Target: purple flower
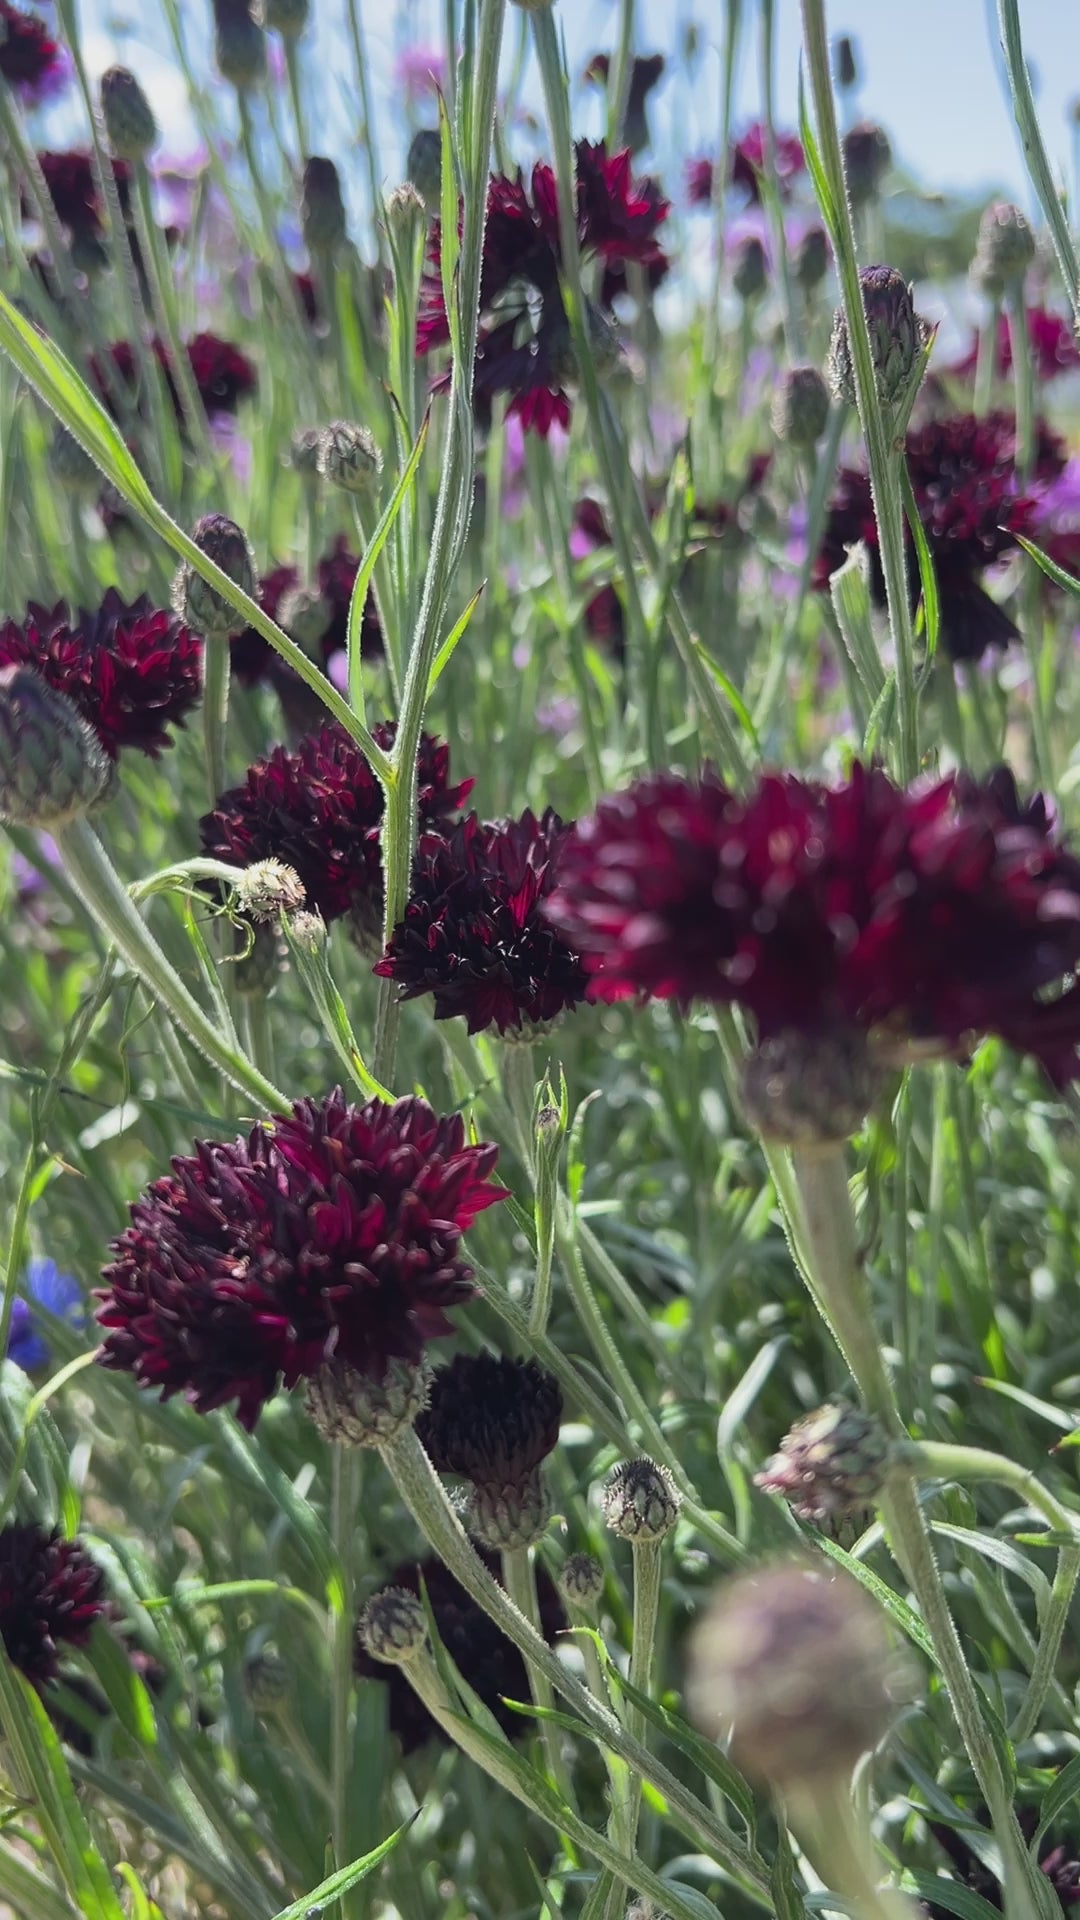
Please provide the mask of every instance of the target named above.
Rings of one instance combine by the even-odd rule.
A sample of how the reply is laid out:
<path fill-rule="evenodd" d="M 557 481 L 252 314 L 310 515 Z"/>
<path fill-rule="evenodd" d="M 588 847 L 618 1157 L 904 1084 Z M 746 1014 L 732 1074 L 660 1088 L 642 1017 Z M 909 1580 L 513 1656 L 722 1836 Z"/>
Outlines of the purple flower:
<path fill-rule="evenodd" d="M 23 1283 L 23 1293 L 15 1297 L 6 1356 L 27 1373 L 44 1367 L 49 1361 L 50 1351 L 42 1324 L 43 1315 L 46 1327 L 49 1320 L 64 1320 L 74 1327 L 82 1327 L 84 1320 L 82 1292 L 74 1277 L 60 1270 L 53 1259 L 33 1257 L 28 1264 Z"/>

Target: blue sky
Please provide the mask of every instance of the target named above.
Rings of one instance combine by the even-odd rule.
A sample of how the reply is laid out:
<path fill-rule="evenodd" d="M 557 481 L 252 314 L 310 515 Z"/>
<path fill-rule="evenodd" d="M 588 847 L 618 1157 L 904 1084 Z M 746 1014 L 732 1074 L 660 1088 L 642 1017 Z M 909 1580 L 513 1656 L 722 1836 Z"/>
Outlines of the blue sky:
<path fill-rule="evenodd" d="M 897 155 L 930 187 L 975 189 L 995 184 L 1024 199 L 1026 182 L 997 58 L 994 0 L 837 0 L 830 13 L 831 30 L 852 32 L 859 45 L 864 76 L 859 107 L 888 128 Z M 692 79 L 682 70 L 666 80 L 656 108 L 655 129 L 662 151 L 671 141 L 679 152 L 702 151 L 716 138 L 721 0 L 637 0 L 640 49 L 674 51 L 694 21 L 702 47 Z M 1072 139 L 1067 110 L 1080 89 L 1080 4 L 1075 0 L 1020 0 L 1025 43 L 1037 79 L 1040 113 L 1052 162 L 1063 178 L 1070 178 Z M 122 57 L 144 76 L 170 143 L 182 146 L 188 129 L 179 77 L 172 68 L 157 0 L 82 0 L 95 69 L 116 56 L 109 28 L 119 20 L 129 27 L 120 42 Z M 408 41 L 438 42 L 443 0 L 361 0 L 387 186 L 397 178 L 408 135 L 393 74 L 395 51 Z M 350 64 L 343 41 L 344 0 L 313 0 L 314 25 L 304 43 L 309 72 L 327 91 L 321 104 L 340 132 L 351 119 Z M 578 72 L 590 52 L 612 45 L 620 13 L 615 0 L 556 0 L 573 67 Z M 777 97 L 780 122 L 795 122 L 799 55 L 799 0 L 777 0 Z M 739 79 L 739 119 L 753 118 L 759 98 L 754 0 L 743 0 L 748 24 Z M 209 49 L 210 0 L 195 0 L 183 8 L 192 50 Z"/>

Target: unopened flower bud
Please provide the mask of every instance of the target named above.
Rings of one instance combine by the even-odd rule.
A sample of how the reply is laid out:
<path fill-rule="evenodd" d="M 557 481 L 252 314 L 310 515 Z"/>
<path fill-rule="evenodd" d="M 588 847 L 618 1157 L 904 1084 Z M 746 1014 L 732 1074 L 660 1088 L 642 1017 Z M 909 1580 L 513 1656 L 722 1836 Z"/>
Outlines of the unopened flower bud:
<path fill-rule="evenodd" d="M 382 469 L 382 455 L 373 436 L 367 428 L 352 422 L 338 420 L 331 423 L 324 429 L 320 440 L 318 457 L 319 471 L 329 482 L 348 492 L 360 495 L 372 493 L 377 486 Z"/>
<path fill-rule="evenodd" d="M 791 368 L 782 376 L 774 395 L 771 414 L 773 430 L 778 439 L 799 449 L 811 450 L 825 431 L 829 412 L 829 395 L 824 379 L 816 367 L 807 365 Z"/>
<path fill-rule="evenodd" d="M 693 1635 L 686 1693 L 690 1715 L 702 1731 L 715 1739 L 730 1738 L 732 1760 L 752 1778 L 784 1791 L 812 1793 L 815 1785 L 846 1777 L 860 1756 L 877 1743 L 889 1726 L 895 1709 L 890 1680 L 891 1649 L 882 1610 L 849 1575 L 790 1562 L 773 1562 L 723 1584 Z"/>
<path fill-rule="evenodd" d="M 392 236 L 406 253 L 419 235 L 426 231 L 427 213 L 423 198 L 411 181 L 407 180 L 391 192 L 385 203 L 385 213 L 387 226 Z"/>
<path fill-rule="evenodd" d="M 542 1538 L 551 1517 L 552 1503 L 542 1472 L 537 1469 L 519 1482 L 500 1486 L 488 1482 L 473 1485 L 468 1491 L 463 1512 L 463 1525 L 472 1537 L 491 1550 L 512 1551 L 530 1547 Z"/>
<path fill-rule="evenodd" d="M 735 290 L 743 301 L 755 298 L 763 292 L 767 283 L 767 261 L 762 240 L 750 234 L 736 248 L 733 269 L 733 283 Z"/>
<path fill-rule="evenodd" d="M 67 697 L 51 688 L 30 667 L 10 666 L 0 670 L 0 820 L 24 827 L 55 829 L 80 816 L 107 797 L 114 779 L 113 765 L 94 729 L 81 717 Z"/>
<path fill-rule="evenodd" d="M 261 85 L 266 73 L 266 50 L 263 29 L 253 17 L 250 0 L 212 0 L 215 24 L 215 62 L 221 77 L 239 90 Z"/>
<path fill-rule="evenodd" d="M 284 38 L 297 39 L 304 33 L 310 16 L 310 0 L 260 0 L 259 17 L 264 28 L 275 31 Z"/>
<path fill-rule="evenodd" d="M 844 34 L 837 38 L 834 48 L 834 70 L 837 86 L 844 91 L 849 91 L 855 88 L 858 83 L 858 68 L 855 42 L 850 35 Z"/>
<path fill-rule="evenodd" d="M 811 295 L 824 279 L 828 266 L 828 242 L 823 228 L 816 226 L 808 229 L 794 250 L 792 268 L 796 282 L 805 296 Z"/>
<path fill-rule="evenodd" d="M 844 137 L 842 141 L 845 177 L 851 202 L 854 207 L 863 206 L 877 197 L 892 160 L 891 147 L 884 130 L 874 122 L 865 121 L 853 126 Z"/>
<path fill-rule="evenodd" d="M 246 1663 L 243 1676 L 245 1693 L 254 1712 L 261 1717 L 271 1717 L 281 1712 L 288 1704 L 291 1687 L 291 1675 L 285 1662 L 273 1652 L 264 1652 Z"/>
<path fill-rule="evenodd" d="M 583 1552 L 570 1555 L 564 1563 L 557 1577 L 557 1585 L 560 1595 L 569 1609 L 593 1619 L 598 1613 L 604 1590 L 604 1574 L 602 1566 L 594 1556 Z"/>
<path fill-rule="evenodd" d="M 131 161 L 144 161 L 159 141 L 159 131 L 155 117 L 146 95 L 137 77 L 126 67 L 115 65 L 106 70 L 100 81 L 101 110 L 111 150 L 119 158 Z"/>
<path fill-rule="evenodd" d="M 409 146 L 406 163 L 406 175 L 431 214 L 437 218 L 440 210 L 441 192 L 442 144 L 439 132 L 428 129 L 420 129 L 414 135 Z"/>
<path fill-rule="evenodd" d="M 289 941 L 303 953 L 314 956 L 324 952 L 328 941 L 328 929 L 322 916 L 318 911 L 303 910 L 288 915 L 285 930 Z"/>
<path fill-rule="evenodd" d="M 357 1637 L 362 1647 L 373 1659 L 390 1664 L 406 1664 L 424 1649 L 427 1637 L 427 1621 L 421 1599 L 406 1588 L 390 1586 L 374 1595 L 362 1610 L 357 1625 Z"/>
<path fill-rule="evenodd" d="M 868 328 L 878 396 L 887 405 L 894 405 L 907 390 L 928 337 L 926 325 L 915 313 L 911 289 L 897 270 L 884 264 L 861 269 L 859 279 Z M 835 398 L 853 405 L 857 398 L 846 313 L 841 306 L 835 314 L 829 351 L 828 382 Z"/>
<path fill-rule="evenodd" d="M 1036 249 L 1035 235 L 1024 213 L 1012 203 L 998 202 L 986 208 L 981 219 L 977 244 L 971 270 L 972 280 L 987 293 L 997 298 L 1022 278 L 1035 259 Z"/>
<path fill-rule="evenodd" d="M 188 562 L 182 562 L 173 582 L 173 607 L 184 623 L 207 639 L 225 638 L 243 630 L 247 616 L 233 608 Z M 250 597 L 257 597 L 258 582 L 252 549 L 242 529 L 232 520 L 221 514 L 208 514 L 197 522 L 191 535 L 195 545 Z"/>
<path fill-rule="evenodd" d="M 310 479 L 317 478 L 319 473 L 319 449 L 323 431 L 321 427 L 310 426 L 295 429 L 291 437 L 288 458 L 288 464 L 305 477 Z"/>
<path fill-rule="evenodd" d="M 820 1033 L 791 1028 L 763 1039 L 745 1063 L 741 1096 L 748 1122 L 763 1139 L 802 1149 L 827 1147 L 846 1140 L 859 1130 L 879 1093 L 882 1083 L 862 1028 L 844 1024 Z"/>
<path fill-rule="evenodd" d="M 608 1527 L 622 1538 L 641 1543 L 662 1539 L 675 1526 L 682 1500 L 669 1470 L 645 1457 L 619 1464 L 613 1471 L 604 1486 L 602 1502 L 604 1518 Z"/>
<path fill-rule="evenodd" d="M 424 1369 L 399 1360 L 389 1361 L 382 1381 L 373 1380 L 337 1358 L 326 1361 L 307 1382 L 305 1410 L 324 1439 L 360 1447 L 381 1447 L 414 1422 L 427 1403 L 429 1379 Z"/>
<path fill-rule="evenodd" d="M 347 222 L 338 170 L 332 159 L 313 155 L 304 164 L 301 215 L 305 243 L 311 253 L 331 252 L 342 244 L 347 236 Z"/>
<path fill-rule="evenodd" d="M 244 869 L 235 883 L 236 903 L 239 910 L 257 922 L 267 922 L 276 919 L 280 914 L 293 912 L 302 907 L 306 896 L 304 887 L 295 869 L 275 857 L 270 857 L 251 864 Z"/>
<path fill-rule="evenodd" d="M 277 616 L 279 624 L 298 644 L 310 653 L 319 645 L 330 624 L 332 612 L 329 602 L 314 588 L 300 585 L 285 593 L 280 603 Z"/>
<path fill-rule="evenodd" d="M 58 484 L 75 497 L 94 498 L 101 492 L 102 474 L 94 461 L 74 435 L 67 428 L 57 425 L 50 443 L 48 458 L 49 469 Z"/>
<path fill-rule="evenodd" d="M 800 1518 L 824 1525 L 858 1514 L 871 1505 L 884 1485 L 891 1451 L 889 1439 L 876 1419 L 855 1406 L 831 1402 L 798 1421 L 784 1438 L 778 1450 L 754 1480 L 760 1488 L 781 1494 Z"/>

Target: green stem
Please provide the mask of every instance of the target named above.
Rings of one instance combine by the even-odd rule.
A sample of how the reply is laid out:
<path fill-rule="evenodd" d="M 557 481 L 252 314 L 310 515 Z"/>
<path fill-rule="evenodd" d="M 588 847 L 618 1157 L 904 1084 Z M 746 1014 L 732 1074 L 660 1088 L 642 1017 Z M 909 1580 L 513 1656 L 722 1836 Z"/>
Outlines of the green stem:
<path fill-rule="evenodd" d="M 298 160 L 301 165 L 307 154 L 307 138 L 303 105 L 297 44 L 293 35 L 284 38 L 284 51 L 289 92 L 296 133 Z"/>
<path fill-rule="evenodd" d="M 837 465 L 847 412 L 844 406 L 834 406 L 831 410 L 824 443 L 812 456 L 812 475 L 807 506 L 806 549 L 800 569 L 794 597 L 775 643 L 770 649 L 766 674 L 753 714 L 754 728 L 763 737 L 771 727 L 785 688 L 786 672 L 798 634 L 827 511 L 828 499 Z"/>
<path fill-rule="evenodd" d="M 353 1614 L 352 1547 L 358 1497 L 360 1459 L 356 1450 L 341 1443 L 331 1443 L 331 1537 L 338 1564 L 341 1604 L 331 1607 L 331 1707 L 330 1794 L 333 1846 L 337 1867 L 345 1866 L 352 1857 L 348 1829 L 348 1797 L 352 1752 L 352 1713 L 354 1686 L 352 1658 Z M 342 1920 L 350 1920 L 349 1896 L 344 1896 L 341 1907 Z"/>
<path fill-rule="evenodd" d="M 372 115 L 368 80 L 369 66 L 363 43 L 358 0 L 348 0 L 348 21 L 353 50 L 360 109 L 360 125 L 357 131 L 357 142 L 364 150 L 367 163 L 372 225 L 381 257 L 383 245 L 379 216 L 381 202 L 379 165 L 375 144 L 375 127 Z M 448 58 L 453 59 L 453 43 L 448 47 Z"/>
<path fill-rule="evenodd" d="M 230 647 L 228 639 L 217 636 L 207 636 L 204 640 L 204 674 L 203 707 L 204 749 L 211 807 L 215 806 L 227 787 L 225 756 L 230 686 Z"/>
<path fill-rule="evenodd" d="M 148 281 L 156 326 L 165 344 L 171 371 L 176 384 L 185 421 L 198 455 L 208 476 L 214 471 L 216 460 L 210 439 L 207 418 L 192 370 L 190 357 L 180 335 L 174 285 L 168 262 L 163 265 L 161 236 L 152 210 L 149 175 L 145 161 L 135 162 L 134 214 L 140 249 Z"/>
<path fill-rule="evenodd" d="M 169 961 L 135 910 L 130 897 L 122 885 L 94 828 L 82 817 L 55 831 L 55 838 L 69 877 L 89 912 L 106 933 L 128 965 L 198 1049 L 242 1092 L 255 1102 L 257 1113 L 289 1112 L 291 1102 L 238 1051 L 225 1040 L 177 976 Z"/>
<path fill-rule="evenodd" d="M 977 417 L 983 417 L 989 412 L 996 370 L 998 330 L 1001 310 L 999 301 L 995 298 L 991 300 L 989 313 L 978 334 L 976 369 L 973 402 L 973 410 Z"/>
<path fill-rule="evenodd" d="M 880 1885 L 870 1834 L 853 1808 L 849 1779 L 843 1774 L 828 1773 L 789 1802 L 788 1813 L 793 1828 L 801 1836 L 815 1868 L 830 1889 L 841 1894 L 859 1920 L 917 1920 L 922 1908 L 903 1894 Z"/>
<path fill-rule="evenodd" d="M 847 325 L 860 419 L 866 442 L 871 489 L 890 626 L 895 651 L 899 729 L 898 764 L 902 781 L 914 779 L 919 766 L 913 624 L 907 577 L 901 471 L 903 452 L 893 445 L 893 429 L 878 392 L 860 280 L 851 209 L 847 194 L 833 94 L 824 0 L 801 0 L 804 44 L 817 121 L 822 162 L 831 193 L 830 224 Z"/>
<path fill-rule="evenodd" d="M 529 1548 L 504 1550 L 501 1557 L 503 1584 L 513 1603 L 537 1634 L 542 1632 L 534 1566 Z M 565 1801 L 573 1807 L 575 1801 L 569 1773 L 560 1746 L 560 1729 L 549 1719 L 541 1719 L 539 1727 L 550 1776 Z M 554 1708 L 554 1692 L 548 1677 L 530 1665 L 527 1670 L 533 1704 L 544 1713 Z"/>
<path fill-rule="evenodd" d="M 630 1683 L 643 1695 L 650 1696 L 652 1691 L 654 1655 L 662 1577 L 662 1542 L 658 1540 L 636 1542 L 632 1548 L 633 1572 L 633 1614 L 632 1645 L 629 1672 Z M 632 1847 L 636 1845 L 642 1783 L 639 1775 L 631 1781 L 627 1818 L 627 1842 Z M 628 1702 L 623 1715 L 627 1731 L 637 1740 L 647 1743 L 645 1718 L 640 1709 Z"/>
<path fill-rule="evenodd" d="M 1080 266 L 1069 229 L 1068 221 L 1049 162 L 1041 134 L 1022 42 L 1018 0 L 998 0 L 998 15 L 1002 47 L 1015 116 L 1030 176 L 1049 227 L 1065 290 L 1076 328 L 1080 330 Z"/>
<path fill-rule="evenodd" d="M 563 1665 L 547 1643 L 538 1635 L 476 1554 L 414 1431 L 409 1429 L 382 1448 L 382 1456 L 407 1509 L 456 1579 L 524 1655 L 528 1664 L 539 1669 L 585 1723 L 592 1735 L 638 1770 L 666 1799 L 672 1821 L 683 1831 L 701 1842 L 713 1858 L 740 1881 L 764 1893 L 768 1893 L 768 1872 L 764 1862 L 742 1845 L 681 1782 L 649 1754 Z M 593 1846 L 582 1833 L 581 1844 Z"/>

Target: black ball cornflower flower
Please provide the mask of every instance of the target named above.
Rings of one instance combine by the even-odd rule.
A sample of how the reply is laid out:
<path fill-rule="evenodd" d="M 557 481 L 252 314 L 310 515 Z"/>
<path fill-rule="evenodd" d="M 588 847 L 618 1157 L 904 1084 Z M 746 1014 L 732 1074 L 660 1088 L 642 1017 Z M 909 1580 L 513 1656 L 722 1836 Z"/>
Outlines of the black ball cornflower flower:
<path fill-rule="evenodd" d="M 429 1404 L 416 1421 L 418 1434 L 437 1470 L 465 1478 L 473 1489 L 466 1513 L 466 1526 L 491 1547 L 528 1544 L 544 1530 L 551 1509 L 539 1473 L 543 1462 L 557 1444 L 563 1403 L 559 1381 L 535 1361 L 486 1354 L 460 1355 L 432 1377 Z"/>
<path fill-rule="evenodd" d="M 0 1529 L 0 1633 L 9 1661 L 39 1690 L 56 1677 L 61 1645 L 80 1647 L 85 1644 L 95 1623 L 107 1613 L 104 1573 L 77 1540 L 65 1539 L 58 1530 L 49 1531 L 35 1523 L 11 1523 Z"/>

